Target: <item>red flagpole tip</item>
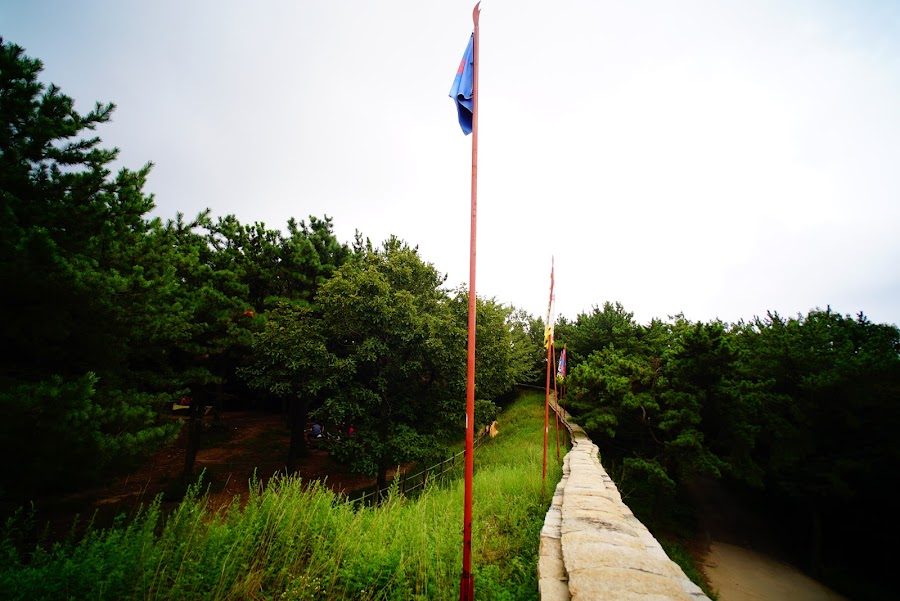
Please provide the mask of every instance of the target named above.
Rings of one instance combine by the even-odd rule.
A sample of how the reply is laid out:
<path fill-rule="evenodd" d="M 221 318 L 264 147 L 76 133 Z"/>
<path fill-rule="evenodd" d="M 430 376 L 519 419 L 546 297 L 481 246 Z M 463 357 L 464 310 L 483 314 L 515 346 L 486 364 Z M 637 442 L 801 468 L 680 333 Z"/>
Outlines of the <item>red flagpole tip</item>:
<path fill-rule="evenodd" d="M 473 10 L 473 21 L 476 26 L 478 25 L 479 16 L 480 14 L 480 0 L 475 6 Z"/>

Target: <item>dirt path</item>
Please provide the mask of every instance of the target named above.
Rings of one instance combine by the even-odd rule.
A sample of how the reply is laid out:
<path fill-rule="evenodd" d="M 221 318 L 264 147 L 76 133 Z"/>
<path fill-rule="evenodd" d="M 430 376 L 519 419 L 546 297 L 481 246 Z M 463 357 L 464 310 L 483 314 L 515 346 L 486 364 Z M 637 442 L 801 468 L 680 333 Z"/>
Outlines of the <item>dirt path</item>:
<path fill-rule="evenodd" d="M 737 545 L 713 541 L 710 546 L 703 568 L 712 588 L 719 592 L 719 601 L 848 601 L 846 598 L 832 591 L 820 583 L 807 576 L 789 564 L 773 559 L 766 555 Z"/>
<path fill-rule="evenodd" d="M 692 486 L 692 494 L 700 516 L 700 525 L 705 533 L 707 550 L 702 562 L 702 568 L 713 590 L 719 591 L 719 601 L 848 601 L 844 597 L 832 591 L 817 581 L 804 574 L 801 570 L 780 558 L 780 545 L 769 527 L 746 502 L 724 490 L 717 481 L 698 479 Z"/>

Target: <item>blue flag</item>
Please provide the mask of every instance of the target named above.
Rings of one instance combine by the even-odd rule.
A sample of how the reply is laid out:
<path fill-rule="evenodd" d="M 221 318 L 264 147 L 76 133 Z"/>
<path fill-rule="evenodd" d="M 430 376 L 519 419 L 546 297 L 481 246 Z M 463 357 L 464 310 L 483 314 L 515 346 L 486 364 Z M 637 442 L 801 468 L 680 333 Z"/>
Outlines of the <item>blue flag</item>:
<path fill-rule="evenodd" d="M 463 132 L 467 135 L 471 133 L 473 128 L 474 92 L 474 33 L 470 38 L 453 83 L 449 96 L 454 99 L 457 107 L 459 122 Z"/>

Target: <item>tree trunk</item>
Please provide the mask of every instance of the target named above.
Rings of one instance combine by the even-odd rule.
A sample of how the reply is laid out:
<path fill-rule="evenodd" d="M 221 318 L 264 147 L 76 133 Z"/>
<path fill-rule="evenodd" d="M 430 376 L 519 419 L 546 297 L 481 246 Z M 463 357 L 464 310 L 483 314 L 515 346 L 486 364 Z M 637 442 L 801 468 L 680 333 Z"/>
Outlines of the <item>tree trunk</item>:
<path fill-rule="evenodd" d="M 376 497 L 379 502 L 382 498 L 383 491 L 387 488 L 387 473 L 389 468 L 387 464 L 384 460 L 380 460 L 378 470 L 376 486 L 378 491 Z"/>
<path fill-rule="evenodd" d="M 213 421 L 219 422 L 220 418 L 220 414 L 224 409 L 224 398 L 225 398 L 223 381 L 219 381 L 216 386 L 216 397 L 213 403 L 214 406 L 213 411 Z"/>
<path fill-rule="evenodd" d="M 308 456 L 308 449 L 305 437 L 305 427 L 308 415 L 308 402 L 300 399 L 295 399 L 290 402 L 290 442 L 287 463 L 287 468 L 288 474 L 292 474 L 296 470 L 298 458 Z"/>
<path fill-rule="evenodd" d="M 196 456 L 199 449 L 199 436 L 202 424 L 203 412 L 203 395 L 198 392 L 192 397 L 189 412 L 189 417 L 187 425 L 187 436 L 183 477 L 185 483 L 190 484 L 194 478 L 194 465 Z"/>

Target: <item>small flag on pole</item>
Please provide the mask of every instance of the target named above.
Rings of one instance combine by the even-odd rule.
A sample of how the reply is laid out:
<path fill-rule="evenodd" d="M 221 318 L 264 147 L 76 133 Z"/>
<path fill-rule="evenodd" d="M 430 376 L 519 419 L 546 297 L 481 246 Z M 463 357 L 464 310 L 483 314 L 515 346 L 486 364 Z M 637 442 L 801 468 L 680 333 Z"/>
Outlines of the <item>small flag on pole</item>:
<path fill-rule="evenodd" d="M 550 386 L 552 374 L 554 370 L 553 363 L 555 359 L 554 342 L 554 329 L 553 325 L 554 315 L 554 261 L 551 255 L 550 295 L 545 326 L 544 343 L 547 353 L 545 408 L 543 453 L 542 482 L 542 491 L 543 493 L 546 480 L 547 452 L 550 397 Z"/>
<path fill-rule="evenodd" d="M 548 304 L 547 319 L 545 324 L 544 343 L 545 348 L 550 348 L 554 340 L 554 326 L 553 322 L 555 317 L 554 312 L 555 308 L 554 283 L 554 262 L 551 256 L 550 292 L 550 299 Z"/>
<path fill-rule="evenodd" d="M 566 350 L 565 345 L 561 352 L 559 360 L 557 373 L 558 377 L 565 377 L 566 373 Z"/>
<path fill-rule="evenodd" d="M 474 73 L 474 33 L 470 38 L 451 88 L 449 95 L 454 100 L 457 107 L 459 122 L 463 132 L 467 135 L 473 132 L 473 121 Z"/>

